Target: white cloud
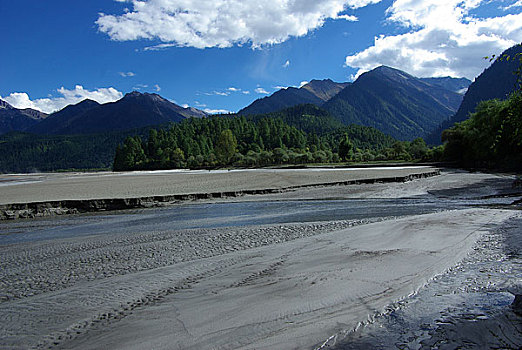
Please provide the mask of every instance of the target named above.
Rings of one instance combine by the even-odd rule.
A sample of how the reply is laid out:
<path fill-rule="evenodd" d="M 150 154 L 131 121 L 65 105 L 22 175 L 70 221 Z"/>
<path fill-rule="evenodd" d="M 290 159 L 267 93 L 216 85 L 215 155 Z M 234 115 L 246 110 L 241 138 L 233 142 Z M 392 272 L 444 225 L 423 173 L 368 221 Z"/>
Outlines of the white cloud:
<path fill-rule="evenodd" d="M 322 26 L 327 19 L 357 20 L 354 16 L 349 16 L 342 13 L 349 8 L 356 9 L 382 0 L 304 0 L 300 1 L 278 0 L 267 1 L 249 0 L 216 0 L 212 1 L 190 0 L 130 0 L 134 6 L 132 11 L 118 15 L 101 14 L 96 22 L 100 31 L 107 34 L 113 40 L 123 41 L 145 39 L 153 40 L 157 39 L 164 43 L 145 49 L 150 50 L 162 49 L 171 46 L 186 46 L 199 48 L 218 47 L 229 47 L 235 45 L 249 44 L 253 47 L 276 44 L 286 41 L 289 37 L 299 37 L 307 34 L 311 31 Z"/>
<path fill-rule="evenodd" d="M 47 113 L 51 113 L 59 110 L 70 104 L 75 104 L 84 100 L 85 99 L 90 99 L 102 103 L 113 102 L 123 98 L 123 93 L 113 88 L 101 88 L 91 91 L 85 89 L 80 85 L 76 85 L 73 90 L 69 90 L 62 87 L 56 90 L 61 96 L 59 97 L 53 97 L 31 100 L 28 94 L 24 92 L 19 92 L 11 93 L 9 96 L 1 97 L 0 98 L 17 108 L 30 108 Z"/>
<path fill-rule="evenodd" d="M 241 90 L 241 89 L 233 87 L 229 87 L 228 89 L 227 87 L 227 91 L 234 92 L 240 92 Z"/>
<path fill-rule="evenodd" d="M 189 108 L 190 106 L 187 104 L 182 104 L 181 107 L 185 108 Z"/>
<path fill-rule="evenodd" d="M 144 51 L 160 51 L 168 48 L 178 46 L 175 44 L 160 44 L 156 45 L 147 47 L 144 48 Z"/>
<path fill-rule="evenodd" d="M 353 22 L 358 21 L 358 18 L 356 16 L 348 15 L 338 15 L 340 16 L 336 16 L 335 19 L 344 19 L 344 20 Z"/>
<path fill-rule="evenodd" d="M 270 93 L 263 88 L 259 87 L 254 90 L 254 91 L 259 94 L 268 94 Z"/>
<path fill-rule="evenodd" d="M 249 95 L 250 93 L 250 91 L 247 91 L 243 90 L 242 93 L 246 95 Z"/>
<path fill-rule="evenodd" d="M 482 57 L 498 53 L 522 41 L 522 14 L 510 14 L 502 16 L 486 18 L 474 17 L 469 11 L 478 8 L 487 2 L 482 0 L 395 0 L 387 11 L 388 20 L 409 29 L 408 33 L 376 37 L 373 46 L 353 55 L 346 57 L 346 65 L 359 69 L 357 76 L 380 65 L 387 65 L 404 70 L 417 76 L 455 76 L 473 79 L 490 63 Z"/>
<path fill-rule="evenodd" d="M 204 111 L 205 112 L 208 114 L 229 114 L 234 112 L 228 111 L 230 110 L 220 109 L 213 109 L 205 108 Z"/>
<path fill-rule="evenodd" d="M 156 92 L 160 92 L 161 91 L 161 87 L 157 84 L 154 85 L 154 89 Z"/>
<path fill-rule="evenodd" d="M 281 90 L 286 89 L 289 87 L 287 86 L 275 86 L 274 89 Z"/>
<path fill-rule="evenodd" d="M 134 77 L 136 74 L 133 72 L 119 72 L 119 75 L 123 77 Z"/>
<path fill-rule="evenodd" d="M 308 81 L 301 81 L 299 87 L 300 88 L 309 83 Z"/>
<path fill-rule="evenodd" d="M 284 68 L 288 68 L 290 65 L 290 60 L 288 60 L 281 66 Z"/>

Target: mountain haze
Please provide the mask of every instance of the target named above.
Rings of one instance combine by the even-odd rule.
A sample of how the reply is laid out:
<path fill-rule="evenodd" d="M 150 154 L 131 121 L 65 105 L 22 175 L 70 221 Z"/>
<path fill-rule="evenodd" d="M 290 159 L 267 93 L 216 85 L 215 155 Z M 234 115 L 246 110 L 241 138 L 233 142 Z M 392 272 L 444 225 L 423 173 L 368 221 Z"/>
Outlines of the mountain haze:
<path fill-rule="evenodd" d="M 336 95 L 343 89 L 351 83 L 340 83 L 334 82 L 330 79 L 326 79 L 324 80 L 312 80 L 308 83 L 301 87 L 301 89 L 306 90 L 310 92 L 320 99 L 321 101 L 325 102 L 329 100 Z"/>
<path fill-rule="evenodd" d="M 445 89 L 451 91 L 461 94 L 465 93 L 472 82 L 466 78 L 441 77 L 432 77 L 428 78 L 420 78 L 420 80 L 431 85 L 440 87 Z"/>

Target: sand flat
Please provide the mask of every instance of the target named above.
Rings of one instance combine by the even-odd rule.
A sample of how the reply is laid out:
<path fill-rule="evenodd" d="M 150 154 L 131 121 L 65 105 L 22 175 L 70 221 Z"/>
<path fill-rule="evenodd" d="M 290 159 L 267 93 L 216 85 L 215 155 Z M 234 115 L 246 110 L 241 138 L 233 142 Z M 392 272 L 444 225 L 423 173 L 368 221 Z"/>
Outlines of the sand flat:
<path fill-rule="evenodd" d="M 263 169 L 220 171 L 162 171 L 114 173 L 32 174 L 22 175 L 3 175 L 0 179 L 0 204 L 5 204 L 70 200 L 117 198 L 137 198 L 141 197 L 195 193 L 205 193 L 276 188 L 340 182 L 344 181 L 391 177 L 398 177 L 433 172 L 434 167 L 417 166 L 407 167 L 373 168 L 361 169 Z"/>
<path fill-rule="evenodd" d="M 154 269 L 78 283 L 60 290 L 0 304 L 2 331 L 1 344 L 10 348 L 24 348 L 36 343 L 44 347 L 87 349 L 109 348 L 114 349 L 173 349 L 211 349 L 215 348 L 236 349 L 310 348 L 318 346 L 332 335 L 356 327 L 359 322 L 380 311 L 388 304 L 415 291 L 429 279 L 454 265 L 467 254 L 479 236 L 493 229 L 517 213 L 513 211 L 469 209 L 416 216 L 347 228 L 257 248 L 240 250 Z M 43 247 L 35 244 L 35 252 L 25 254 L 34 254 Z M 140 244 L 127 249 L 140 249 Z M 97 237 L 102 241 L 109 238 Z"/>
<path fill-rule="evenodd" d="M 513 176 L 458 172 L 444 172 L 441 176 L 401 183 L 307 188 L 284 193 L 226 199 L 220 201 L 274 201 L 283 204 L 288 200 L 355 198 L 410 198 L 415 195 L 424 200 L 463 201 L 470 204 L 469 209 L 454 210 L 395 218 L 311 222 L 300 222 L 232 227 L 177 229 L 167 226 L 147 226 L 147 220 L 162 208 L 129 213 L 129 230 L 113 230 L 111 225 L 93 232 L 91 223 L 97 221 L 98 215 L 13 221 L 0 223 L 6 236 L 27 235 L 28 239 L 0 245 L 0 348 L 13 349 L 41 348 L 84 349 L 140 349 L 144 348 L 167 349 L 232 349 L 317 348 L 329 339 L 328 344 L 399 299 L 404 298 L 435 276 L 455 266 L 467 254 L 474 251 L 474 245 L 480 237 L 487 238 L 512 218 L 521 216 L 517 210 L 481 209 L 471 207 L 476 199 L 498 195 L 509 204 L 518 197 L 503 197 L 512 190 Z M 77 227 L 82 234 L 31 239 L 41 225 L 59 230 Z M 77 174 L 78 179 L 92 183 L 103 174 Z M 108 215 L 125 226 L 127 213 Z M 58 174 L 40 182 L 47 185 L 63 176 Z M 143 227 L 130 224 L 136 220 L 144 223 Z M 3 188 L 15 188 L 19 185 L 7 185 Z"/>

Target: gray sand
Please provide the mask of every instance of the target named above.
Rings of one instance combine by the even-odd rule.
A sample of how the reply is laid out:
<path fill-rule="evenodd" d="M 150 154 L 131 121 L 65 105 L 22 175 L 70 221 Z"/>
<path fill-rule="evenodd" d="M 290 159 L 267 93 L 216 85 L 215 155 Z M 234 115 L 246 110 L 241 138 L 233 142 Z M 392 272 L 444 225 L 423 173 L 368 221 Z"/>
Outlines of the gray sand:
<path fill-rule="evenodd" d="M 0 204 L 22 203 L 78 199 L 127 198 L 194 193 L 206 193 L 264 189 L 271 188 L 283 188 L 298 186 L 387 177 L 404 176 L 434 171 L 432 167 L 402 167 L 396 168 L 348 169 L 295 169 L 291 170 L 273 169 L 240 170 L 228 171 L 177 171 L 106 173 L 45 174 L 11 175 L 0 175 Z"/>
<path fill-rule="evenodd" d="M 97 237 L 96 242 L 75 245 L 71 242 L 31 247 L 20 255 L 36 257 L 13 268 L 19 276 L 29 272 L 32 279 L 19 282 L 37 290 L 35 295 L 0 303 L 2 331 L 1 343 L 6 346 L 23 348 L 38 343 L 42 346 L 59 345 L 63 348 L 90 349 L 109 348 L 113 349 L 230 348 L 301 348 L 319 344 L 333 334 L 355 327 L 371 315 L 381 311 L 389 304 L 415 291 L 435 275 L 448 269 L 465 256 L 478 237 L 515 214 L 511 211 L 471 209 L 418 216 L 358 226 L 286 241 L 285 226 L 277 230 L 281 243 L 243 250 L 240 245 L 214 249 L 212 245 L 197 246 L 189 239 L 180 241 L 159 236 L 152 240 L 156 244 L 118 242 L 116 237 Z M 173 243 L 187 246 L 182 252 L 173 250 L 174 257 L 199 254 L 216 256 L 156 267 L 149 260 L 161 259 L 171 251 L 161 249 Z M 141 271 L 111 274 L 110 264 L 125 270 L 127 258 L 135 255 L 134 265 L 142 266 Z M 73 279 L 53 291 L 38 293 L 38 289 Z M 270 234 L 270 230 L 259 230 L 254 236 L 263 242 Z M 95 276 L 91 279 L 75 278 L 75 274 Z M 125 253 L 120 259 L 120 245 L 125 246 Z M 314 224 L 299 227 L 304 232 Z M 216 236 L 211 234 L 203 238 L 211 240 Z M 55 277 L 52 283 L 47 276 Z"/>
<path fill-rule="evenodd" d="M 521 217 L 517 211 L 489 209 L 468 209 L 424 215 L 415 215 L 370 223 L 345 221 L 321 223 L 303 223 L 229 228 L 150 232 L 133 235 L 107 233 L 103 235 L 1 246 L 0 254 L 0 348 L 23 349 L 34 346 L 39 348 L 112 349 L 212 349 L 286 349 L 319 347 L 331 337 L 350 330 L 382 311 L 390 304 L 415 292 L 435 276 L 453 267 L 473 250 L 474 244 L 512 217 Z M 495 194 L 499 191 L 487 181 L 509 184 L 512 178 L 480 174 L 450 173 L 434 178 L 418 180 L 402 184 L 351 186 L 322 189 L 308 189 L 277 195 L 250 197 L 250 200 L 283 199 L 285 195 L 296 198 L 347 197 L 381 196 L 400 197 L 431 193 L 469 198 Z"/>

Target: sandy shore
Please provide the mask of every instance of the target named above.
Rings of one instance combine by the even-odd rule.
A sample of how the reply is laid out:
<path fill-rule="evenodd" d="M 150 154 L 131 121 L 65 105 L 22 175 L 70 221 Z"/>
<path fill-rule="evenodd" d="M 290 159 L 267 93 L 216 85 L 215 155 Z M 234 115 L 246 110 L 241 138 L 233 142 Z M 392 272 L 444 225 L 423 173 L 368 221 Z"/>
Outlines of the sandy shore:
<path fill-rule="evenodd" d="M 79 238 L 55 239 L 0 246 L 0 348 L 13 349 L 39 348 L 88 349 L 110 348 L 115 349 L 306 349 L 318 348 L 332 337 L 355 328 L 362 322 L 385 310 L 387 306 L 414 293 L 435 276 L 455 266 L 474 249 L 476 243 L 496 230 L 509 220 L 520 216 L 519 211 L 471 208 L 379 220 L 316 222 L 227 228 L 153 231 L 129 234 L 105 232 Z M 509 193 L 512 177 L 482 174 L 445 173 L 438 177 L 404 183 L 304 189 L 286 193 L 245 198 L 240 200 L 273 200 L 322 198 L 407 197 L 418 195 L 469 199 Z M 22 230 L 30 221 L 0 224 Z M 34 220 L 34 225 L 53 222 Z"/>

